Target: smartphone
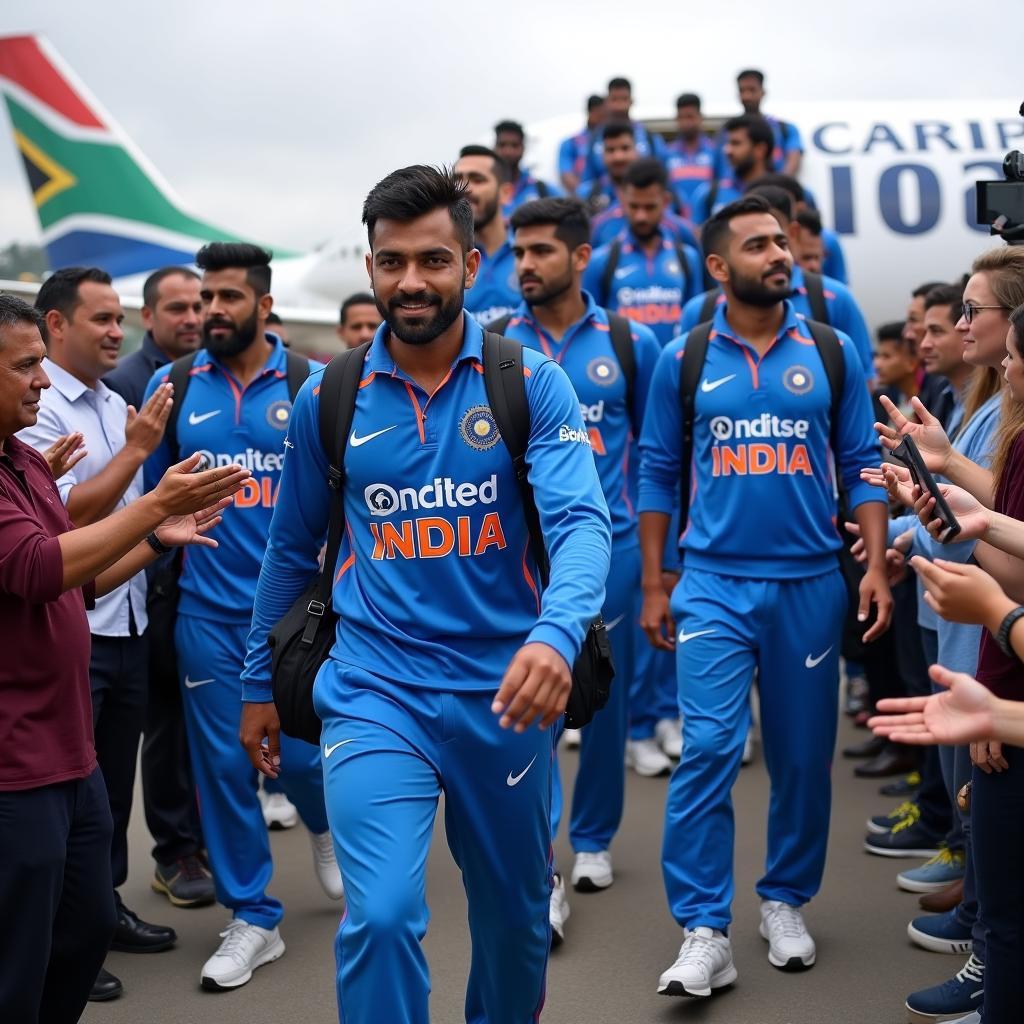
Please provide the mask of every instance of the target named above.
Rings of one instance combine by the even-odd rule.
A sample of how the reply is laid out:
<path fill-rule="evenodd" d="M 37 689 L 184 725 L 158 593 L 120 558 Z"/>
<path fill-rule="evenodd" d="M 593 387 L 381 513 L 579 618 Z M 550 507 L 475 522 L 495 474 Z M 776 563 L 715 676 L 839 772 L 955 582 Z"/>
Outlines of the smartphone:
<path fill-rule="evenodd" d="M 949 543 L 961 532 L 961 528 L 923 459 L 912 436 L 906 434 L 896 449 L 890 451 L 890 455 L 908 467 L 913 482 L 921 488 L 922 492 L 930 494 L 935 500 L 933 515 L 943 523 L 943 528 L 938 539 L 942 543 Z"/>

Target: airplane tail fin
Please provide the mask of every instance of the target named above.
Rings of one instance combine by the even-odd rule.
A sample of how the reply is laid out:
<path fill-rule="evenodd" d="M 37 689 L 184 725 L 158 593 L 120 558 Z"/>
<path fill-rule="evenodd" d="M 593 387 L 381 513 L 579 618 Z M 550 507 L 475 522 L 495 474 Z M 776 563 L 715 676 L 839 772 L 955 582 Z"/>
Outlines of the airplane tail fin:
<path fill-rule="evenodd" d="M 168 184 L 82 84 L 48 41 L 37 35 L 0 37 L 0 89 L 29 185 L 51 267 L 96 264 L 118 278 L 169 264 L 191 264 L 197 249 L 208 240 L 241 240 L 188 214 Z"/>

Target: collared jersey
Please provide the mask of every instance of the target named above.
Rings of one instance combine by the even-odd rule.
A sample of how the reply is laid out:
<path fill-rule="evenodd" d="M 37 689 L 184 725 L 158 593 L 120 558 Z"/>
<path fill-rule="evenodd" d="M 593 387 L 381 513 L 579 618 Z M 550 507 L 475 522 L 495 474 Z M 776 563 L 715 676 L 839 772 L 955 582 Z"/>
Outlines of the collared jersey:
<path fill-rule="evenodd" d="M 729 324 L 725 307 L 717 309 L 695 402 L 689 524 L 679 540 L 686 566 L 726 575 L 759 578 L 798 578 L 834 569 L 841 540 L 835 524 L 836 507 L 830 447 L 831 389 L 812 336 L 790 302 L 784 303 L 784 320 L 775 340 L 762 357 Z M 680 483 L 681 413 L 679 378 L 686 336 L 665 347 L 655 370 L 641 440 L 639 510 L 672 514 L 676 508 Z M 871 405 L 857 353 L 849 338 L 839 334 L 846 370 L 837 436 L 837 460 L 851 509 L 870 501 L 885 501 L 882 493 L 859 480 L 861 467 L 877 463 L 880 452 L 874 433 Z"/>
<path fill-rule="evenodd" d="M 602 605 L 610 551 L 610 520 L 577 398 L 567 377 L 554 361 L 530 350 L 523 351 L 531 425 L 527 455 L 529 474 L 551 564 L 549 584 L 542 595 L 512 463 L 488 404 L 482 365 L 483 330 L 467 316 L 462 349 L 432 396 L 398 368 L 388 350 L 389 328 L 382 324 L 368 350 L 346 449 L 344 499 L 346 530 L 335 571 L 334 606 L 342 615 L 332 656 L 403 685 L 450 691 L 494 691 L 515 651 L 527 640 L 550 644 L 571 664 L 581 646 L 585 629 Z M 319 372 L 305 384 L 296 401 L 282 483 L 258 590 L 243 679 L 245 700 L 269 700 L 268 631 L 308 584 L 327 527 L 329 503 L 328 465 L 318 434 Z"/>
<path fill-rule="evenodd" d="M 617 198 L 608 207 L 592 219 L 591 232 L 591 243 L 596 248 L 608 244 L 623 233 L 629 230 L 629 223 L 620 203 Z M 693 225 L 689 221 L 668 209 L 663 215 L 660 224 L 662 231 L 675 237 L 685 244 L 699 251 L 700 247 Z"/>
<path fill-rule="evenodd" d="M 637 158 L 653 156 L 664 163 L 667 152 L 665 143 L 661 136 L 650 132 L 641 122 L 632 121 Z M 603 137 L 598 131 L 589 155 L 586 175 L 589 179 L 600 177 L 606 170 L 603 157 Z"/>
<path fill-rule="evenodd" d="M 839 282 L 825 276 L 823 280 L 823 292 L 831 326 L 849 336 L 855 347 L 861 364 L 864 378 L 870 381 L 874 379 L 873 354 L 868 327 L 857 303 L 849 289 Z M 790 299 L 798 315 L 808 319 L 812 318 L 812 311 L 808 300 L 806 282 L 802 268 L 793 263 L 791 277 L 792 292 Z M 679 333 L 686 333 L 700 321 L 705 292 L 685 303 L 679 326 Z M 725 295 L 719 291 L 717 306 L 722 307 L 725 302 Z"/>
<path fill-rule="evenodd" d="M 822 266 L 822 271 L 824 275 L 848 285 L 848 273 L 846 267 L 845 258 L 838 234 L 830 228 L 822 227 L 822 238 L 824 250 L 824 258 Z"/>
<path fill-rule="evenodd" d="M 597 133 L 585 128 L 584 130 L 563 140 L 560 144 L 557 163 L 558 171 L 560 175 L 568 173 L 575 174 L 580 181 L 585 176 L 589 155 L 597 140 Z"/>
<path fill-rule="evenodd" d="M 518 207 L 529 201 L 539 198 L 562 196 L 562 190 L 551 183 L 543 182 L 525 168 L 520 171 L 519 179 L 514 183 L 513 194 L 509 202 L 503 205 L 502 213 L 506 221 Z"/>
<path fill-rule="evenodd" d="M 248 622 L 251 615 L 254 595 L 280 481 L 286 435 L 292 410 L 287 387 L 286 351 L 277 336 L 267 335 L 275 344 L 261 373 L 243 389 L 232 373 L 203 348 L 197 353 L 184 403 L 175 407 L 178 451 L 173 453 L 166 438 L 145 464 L 146 485 L 151 490 L 168 467 L 199 451 L 205 454 L 210 467 L 238 463 L 253 473 L 234 497 L 234 504 L 225 509 L 215 535 L 219 547 L 192 546 L 186 549 L 180 585 L 180 612 L 228 623 Z M 170 377 L 168 367 L 158 369 L 147 386 L 146 397 Z M 310 360 L 311 370 L 322 365 Z"/>
<path fill-rule="evenodd" d="M 598 304 L 651 329 L 662 347 L 676 335 L 683 304 L 703 288 L 703 275 L 697 250 L 687 245 L 682 246 L 686 264 L 685 280 L 679 260 L 677 244 L 663 235 L 653 256 L 644 251 L 631 235 L 624 235 L 610 290 L 605 294 L 603 284 L 611 248 L 610 244 L 599 248 L 593 255 L 584 276 L 585 287 L 593 294 Z"/>
<path fill-rule="evenodd" d="M 743 184 L 733 179 L 730 173 L 720 177 L 717 182 L 717 188 L 713 179 L 697 187 L 693 192 L 690 210 L 690 216 L 695 223 L 702 225 L 716 212 L 743 195 Z"/>
<path fill-rule="evenodd" d="M 504 333 L 555 360 L 567 374 L 577 395 L 610 514 L 614 541 L 620 544 L 625 540 L 636 541 L 636 517 L 631 460 L 634 440 L 638 440 L 646 407 L 648 388 L 661 349 L 653 333 L 644 326 L 634 323 L 631 328 L 635 361 L 632 410 L 628 407 L 626 381 L 610 338 L 607 311 L 598 306 L 590 294 L 583 292 L 587 311 L 557 342 L 535 319 L 525 302 L 518 308 Z"/>
<path fill-rule="evenodd" d="M 465 308 L 471 312 L 478 323 L 485 327 L 494 321 L 511 314 L 521 301 L 514 256 L 510 239 L 506 239 L 493 255 L 488 255 L 479 245 L 480 259 L 479 271 L 473 286 L 465 292 L 464 301 Z"/>
<path fill-rule="evenodd" d="M 668 172 L 670 185 L 681 209 L 690 217 L 694 194 L 700 186 L 711 181 L 714 173 L 715 153 L 714 143 L 706 136 L 701 135 L 693 146 L 678 136 L 667 145 L 666 167 Z"/>

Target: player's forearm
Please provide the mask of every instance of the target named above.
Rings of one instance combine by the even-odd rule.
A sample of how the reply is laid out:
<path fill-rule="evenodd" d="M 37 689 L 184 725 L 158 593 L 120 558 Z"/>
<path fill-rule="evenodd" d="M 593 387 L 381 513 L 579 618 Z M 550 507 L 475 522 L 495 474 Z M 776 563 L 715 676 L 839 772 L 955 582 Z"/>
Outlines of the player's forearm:
<path fill-rule="evenodd" d="M 878 502 L 865 502 L 854 509 L 854 516 L 860 528 L 862 537 L 864 541 L 868 567 L 884 571 L 886 566 L 885 554 L 887 545 L 887 527 L 888 519 L 886 506 Z"/>
<path fill-rule="evenodd" d="M 127 446 L 114 456 L 104 469 L 88 480 L 75 484 L 69 493 L 66 504 L 69 516 L 76 527 L 88 526 L 109 515 L 128 489 L 145 459 L 145 453 Z"/>
<path fill-rule="evenodd" d="M 642 588 L 662 586 L 661 578 L 664 559 L 664 550 L 671 518 L 668 514 L 659 512 L 641 512 L 639 518 L 639 531 L 642 560 Z"/>

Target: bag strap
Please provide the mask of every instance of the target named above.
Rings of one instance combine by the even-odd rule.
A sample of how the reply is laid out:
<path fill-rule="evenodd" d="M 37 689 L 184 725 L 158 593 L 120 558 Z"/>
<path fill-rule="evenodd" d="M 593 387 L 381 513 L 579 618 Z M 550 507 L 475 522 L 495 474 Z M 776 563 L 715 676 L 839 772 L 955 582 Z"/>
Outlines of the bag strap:
<path fill-rule="evenodd" d="M 540 199 L 548 198 L 550 194 L 550 190 L 548 186 L 544 181 L 537 179 L 535 183 L 537 194 Z"/>
<path fill-rule="evenodd" d="M 173 386 L 173 406 L 165 428 L 164 437 L 170 447 L 172 462 L 180 461 L 180 448 L 177 432 L 177 424 L 191 380 L 191 373 L 197 354 L 192 352 L 173 361 L 170 366 L 168 380 Z"/>
<path fill-rule="evenodd" d="M 512 318 L 511 315 L 506 315 L 488 324 L 487 330 L 497 335 L 503 335 L 509 324 Z"/>
<path fill-rule="evenodd" d="M 290 350 L 286 350 L 286 367 L 289 401 L 294 404 L 297 395 L 302 385 L 310 374 L 309 360 Z"/>
<path fill-rule="evenodd" d="M 320 384 L 318 423 L 320 439 L 329 462 L 330 509 L 326 549 L 314 596 L 307 609 L 307 619 L 301 642 L 312 644 L 320 621 L 331 601 L 335 570 L 344 530 L 344 457 L 365 356 L 371 342 L 367 342 L 353 349 L 344 351 L 332 359 L 325 370 Z"/>
<path fill-rule="evenodd" d="M 699 324 L 711 321 L 714 316 L 719 296 L 721 292 L 720 288 L 713 288 L 704 292 L 702 303 L 698 319 Z"/>
<path fill-rule="evenodd" d="M 598 305 L 606 306 L 611 302 L 611 291 L 614 279 L 614 275 L 620 261 L 622 246 L 621 238 L 616 238 L 610 246 L 607 260 L 601 280 L 601 294 L 598 298 Z"/>
<path fill-rule="evenodd" d="M 838 336 L 830 325 L 813 320 L 805 321 L 814 341 L 825 370 L 831 393 L 830 418 L 830 445 L 835 462 L 836 484 L 841 488 L 841 480 L 839 476 L 837 439 L 842 399 L 845 389 L 846 366 Z"/>
<path fill-rule="evenodd" d="M 694 327 L 687 335 L 680 369 L 679 388 L 682 417 L 680 460 L 680 535 L 685 529 L 687 524 L 691 489 L 691 468 L 693 448 L 693 431 L 695 415 L 695 398 L 706 357 L 712 326 L 711 322 L 704 322 Z"/>
<path fill-rule="evenodd" d="M 814 272 L 804 271 L 804 277 L 808 301 L 811 312 L 811 319 L 825 325 L 830 325 L 830 319 L 824 293 L 824 288 L 822 276 Z"/>
<path fill-rule="evenodd" d="M 682 296 L 681 305 L 685 304 L 685 297 L 689 289 L 689 270 L 685 246 L 678 238 L 674 238 L 674 246 L 682 277 Z"/>
<path fill-rule="evenodd" d="M 608 318 L 611 343 L 626 384 L 626 399 L 628 413 L 632 421 L 635 412 L 634 399 L 636 371 L 636 361 L 630 320 L 606 310 Z M 640 424 L 634 424 L 634 435 L 638 436 Z"/>
<path fill-rule="evenodd" d="M 486 330 L 483 345 L 484 382 L 489 405 L 499 432 L 512 460 L 531 546 L 539 574 L 542 588 L 546 588 L 549 578 L 549 563 L 542 535 L 540 521 L 528 475 L 527 451 L 530 431 L 530 411 L 525 389 L 522 354 L 523 346 L 517 341 Z"/>

